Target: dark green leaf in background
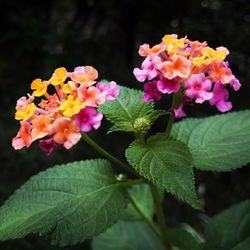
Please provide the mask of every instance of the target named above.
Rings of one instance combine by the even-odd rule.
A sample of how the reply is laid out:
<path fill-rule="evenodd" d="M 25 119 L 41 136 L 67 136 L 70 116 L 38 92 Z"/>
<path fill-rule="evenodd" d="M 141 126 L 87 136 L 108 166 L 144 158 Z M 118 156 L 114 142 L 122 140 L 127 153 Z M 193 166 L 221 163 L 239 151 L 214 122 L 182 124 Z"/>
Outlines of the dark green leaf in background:
<path fill-rule="evenodd" d="M 148 220 L 152 220 L 152 217 L 154 213 L 154 207 L 153 200 L 149 186 L 146 184 L 140 184 L 142 185 L 137 185 L 128 190 L 129 193 L 136 205 L 145 216 Z M 142 220 L 142 217 L 138 213 L 131 203 L 129 203 L 124 215 L 123 219 L 126 220 Z"/>
<path fill-rule="evenodd" d="M 148 226 L 148 225 L 143 222 L 130 222 L 120 221 L 105 232 L 94 239 L 92 245 L 94 250 L 165 250 L 158 238 Z"/>
<path fill-rule="evenodd" d="M 219 214 L 208 220 L 205 226 L 205 235 L 207 241 L 205 249 L 208 250 L 250 250 L 250 201 L 248 200 L 243 202 L 242 202 L 233 206 Z"/>
<path fill-rule="evenodd" d="M 188 228 L 169 228 L 168 231 L 168 235 L 170 243 L 178 249 L 183 250 L 202 250 L 202 244 L 203 242 L 199 235 L 192 229 L 192 231 L 187 229 Z"/>

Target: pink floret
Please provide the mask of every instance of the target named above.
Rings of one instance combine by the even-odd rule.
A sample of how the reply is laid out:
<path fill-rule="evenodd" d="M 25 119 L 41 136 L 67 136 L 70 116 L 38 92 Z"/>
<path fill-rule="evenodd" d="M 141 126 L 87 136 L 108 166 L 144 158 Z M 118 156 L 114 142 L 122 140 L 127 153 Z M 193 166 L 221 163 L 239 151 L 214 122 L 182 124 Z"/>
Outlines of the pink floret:
<path fill-rule="evenodd" d="M 198 103 L 202 103 L 207 100 L 209 100 L 213 97 L 213 93 L 211 92 L 210 91 L 212 86 L 212 82 L 208 79 L 205 77 L 204 73 L 199 73 L 201 74 L 195 74 L 191 75 L 191 77 L 184 82 L 185 89 L 185 96 L 189 97 L 191 99 L 195 99 L 195 102 Z"/>
<path fill-rule="evenodd" d="M 57 146 L 57 145 L 54 140 L 53 138 L 49 138 L 51 139 L 40 140 L 39 143 L 39 147 L 44 151 L 47 156 L 49 156 L 54 150 Z"/>
<path fill-rule="evenodd" d="M 133 72 L 136 78 L 139 82 L 144 82 L 146 79 L 151 80 L 156 77 L 158 73 L 158 69 L 161 62 L 161 60 L 158 56 L 154 55 L 149 55 L 151 56 L 146 57 L 141 66 L 141 69 L 137 68 L 135 68 Z"/>
<path fill-rule="evenodd" d="M 228 92 L 220 82 L 217 82 L 214 87 L 213 92 L 213 97 L 210 101 L 211 106 L 212 105 L 215 105 L 220 112 L 224 112 L 228 111 L 232 109 L 232 103 L 227 101 L 228 97 L 229 97 L 229 93 Z"/>
<path fill-rule="evenodd" d="M 149 82 L 144 85 L 144 89 L 145 93 L 143 96 L 143 101 L 145 102 L 149 102 L 155 100 L 160 100 L 161 98 L 161 93 L 157 88 L 157 81 L 152 81 L 154 82 Z"/>
<path fill-rule="evenodd" d="M 98 82 L 96 86 L 101 92 L 104 98 L 104 100 L 111 100 L 109 101 L 115 100 L 117 96 L 118 96 L 120 92 L 120 87 L 115 83 L 117 82 L 112 81 L 108 84 L 102 82 Z"/>
<path fill-rule="evenodd" d="M 100 127 L 102 118 L 103 118 L 103 114 L 100 112 L 96 112 L 98 111 L 94 108 L 90 107 L 87 107 L 83 109 L 76 115 L 75 116 L 76 121 L 80 128 L 82 132 L 88 132 L 92 130 L 92 128 L 97 129 Z"/>
<path fill-rule="evenodd" d="M 180 88 L 180 86 L 179 82 L 175 79 L 170 80 L 166 78 L 162 77 L 157 83 L 157 88 L 160 92 L 166 94 L 164 93 L 170 94 L 178 92 Z"/>

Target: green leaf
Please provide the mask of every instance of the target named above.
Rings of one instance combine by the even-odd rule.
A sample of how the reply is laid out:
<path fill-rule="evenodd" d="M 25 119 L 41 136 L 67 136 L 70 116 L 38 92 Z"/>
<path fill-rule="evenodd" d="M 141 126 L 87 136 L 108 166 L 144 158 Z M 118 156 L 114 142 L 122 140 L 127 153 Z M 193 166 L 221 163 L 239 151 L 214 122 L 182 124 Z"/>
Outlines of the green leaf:
<path fill-rule="evenodd" d="M 171 134 L 173 137 L 186 143 L 190 149 L 192 154 L 195 166 L 196 167 L 202 170 L 221 171 L 229 171 L 233 169 L 238 168 L 250 162 L 250 110 L 245 111 L 235 112 L 209 117 L 202 119 L 187 119 L 174 124 Z"/>
<path fill-rule="evenodd" d="M 131 197 L 137 206 L 140 210 L 145 216 L 147 218 L 152 221 L 152 217 L 154 212 L 154 208 L 153 199 L 150 190 L 149 186 L 146 184 L 142 184 L 140 185 L 136 185 L 134 186 L 130 189 L 128 191 Z M 124 216 L 122 219 L 127 220 L 142 220 L 142 217 L 138 213 L 131 203 L 129 203 Z"/>
<path fill-rule="evenodd" d="M 168 137 L 164 133 L 158 134 L 149 138 L 145 144 L 140 140 L 135 140 L 126 151 L 126 156 L 128 161 L 138 173 L 161 188 L 163 188 L 167 191 L 196 208 L 200 208 L 200 203 L 198 200 L 195 192 L 194 177 L 192 166 L 192 158 L 188 148 L 185 144 Z"/>
<path fill-rule="evenodd" d="M 120 93 L 116 100 L 106 102 L 99 107 L 98 110 L 103 113 L 110 122 L 114 124 L 110 129 L 109 132 L 119 131 L 132 132 L 137 132 L 138 128 L 134 127 L 136 119 L 140 118 L 144 119 L 144 127 L 146 123 L 146 129 L 148 130 L 152 124 L 159 116 L 163 114 L 162 111 L 154 111 L 154 106 L 153 102 L 145 103 L 142 99 L 143 92 L 138 90 L 133 89 L 120 86 Z"/>
<path fill-rule="evenodd" d="M 95 238 L 92 243 L 93 250 L 146 250 L 144 249 L 151 250 L 165 250 L 158 238 L 144 222 L 130 222 L 120 221 L 104 233 Z"/>
<path fill-rule="evenodd" d="M 4 240 L 20 238 L 32 233 L 38 233 L 46 236 L 51 239 L 52 244 L 57 244 L 61 246 L 68 245 L 72 245 L 93 237 L 101 233 L 113 224 L 123 215 L 127 202 L 124 196 L 125 191 L 119 186 L 113 173 L 109 162 L 105 160 L 88 160 L 56 166 L 33 177 L 11 196 L 9 200 L 0 208 L 0 240 Z"/>
<path fill-rule="evenodd" d="M 212 218 L 208 220 L 208 221 L 205 225 L 205 234 L 207 241 L 205 249 L 208 250 L 250 250 L 250 200 L 245 201 L 233 206 Z"/>
<path fill-rule="evenodd" d="M 169 240 L 171 244 L 181 250 L 202 250 L 202 243 L 201 239 L 194 234 L 190 232 L 190 231 L 183 228 L 169 228 L 168 233 Z"/>

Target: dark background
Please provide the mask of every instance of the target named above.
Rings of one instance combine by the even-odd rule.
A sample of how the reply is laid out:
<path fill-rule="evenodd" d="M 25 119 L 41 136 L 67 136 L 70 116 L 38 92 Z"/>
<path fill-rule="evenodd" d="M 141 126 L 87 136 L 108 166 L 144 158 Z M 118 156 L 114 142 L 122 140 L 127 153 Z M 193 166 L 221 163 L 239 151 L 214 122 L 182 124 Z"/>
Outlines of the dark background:
<path fill-rule="evenodd" d="M 146 0 L 142 1 L 128 0 L 124 1 L 112 0 L 69 1 L 65 0 L 41 1 L 22 0 L 16 1 L 4 1 L 0 0 L 0 91 L 1 95 L 0 116 L 0 204 L 4 201 L 9 195 L 32 175 L 56 164 L 99 156 L 83 142 L 79 144 L 70 150 L 60 150 L 47 158 L 38 148 L 36 143 L 29 150 L 14 151 L 11 146 L 11 138 L 16 135 L 18 128 L 18 122 L 14 120 L 14 116 L 16 100 L 28 92 L 31 81 L 38 77 L 47 79 L 56 67 L 63 66 L 70 70 L 79 65 L 91 65 L 97 68 L 101 77 L 115 81 L 120 84 L 136 88 L 141 88 L 141 84 L 137 83 L 132 73 L 133 68 L 139 66 L 142 61 L 137 52 L 139 45 L 146 42 L 152 45 L 160 42 L 164 34 L 177 33 L 180 37 L 187 35 L 192 40 L 207 41 L 211 47 L 226 46 L 231 53 L 228 59 L 235 75 L 240 79 L 243 88 L 237 93 L 231 93 L 231 99 L 234 104 L 234 110 L 249 109 L 250 73 L 249 69 L 250 59 L 250 7 L 249 0 L 236 0 L 232 1 L 214 0 L 192 0 L 180 1 Z M 167 196 L 164 204 L 169 224 L 174 225 L 179 222 L 187 222 L 199 230 L 202 230 L 202 222 L 206 216 L 211 216 L 233 204 L 248 198 L 250 189 L 249 176 L 249 168 L 245 167 L 230 173 L 213 173 L 196 171 L 197 187 L 205 205 L 205 215 L 200 213 L 177 201 L 172 196 Z M 112 135 L 104 135 L 110 125 L 105 122 L 100 130 L 91 134 L 103 147 L 108 148 L 117 156 L 122 155 L 126 147 L 133 138 L 120 132 Z M 6 250 L 53 249 L 60 249 L 56 247 L 50 247 L 48 242 L 36 236 L 30 236 L 25 239 L 0 243 L 0 249 Z M 188 112 L 190 116 L 205 116 L 218 113 L 215 108 L 208 105 L 198 105 L 191 108 Z M 88 249 L 88 242 L 77 246 L 63 249 Z M 160 119 L 154 129 L 163 129 L 165 121 Z"/>

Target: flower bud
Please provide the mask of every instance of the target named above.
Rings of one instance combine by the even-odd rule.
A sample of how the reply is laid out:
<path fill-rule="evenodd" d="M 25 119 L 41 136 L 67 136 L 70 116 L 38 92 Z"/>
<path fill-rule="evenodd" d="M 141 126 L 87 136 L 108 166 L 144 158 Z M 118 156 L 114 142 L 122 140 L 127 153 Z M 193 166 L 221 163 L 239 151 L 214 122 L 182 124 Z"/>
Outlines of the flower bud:
<path fill-rule="evenodd" d="M 135 118 L 134 124 L 134 126 L 133 124 L 135 130 L 137 131 L 135 132 L 143 133 L 147 132 L 150 128 L 151 126 L 150 120 L 146 117 L 140 117 L 136 119 Z"/>

